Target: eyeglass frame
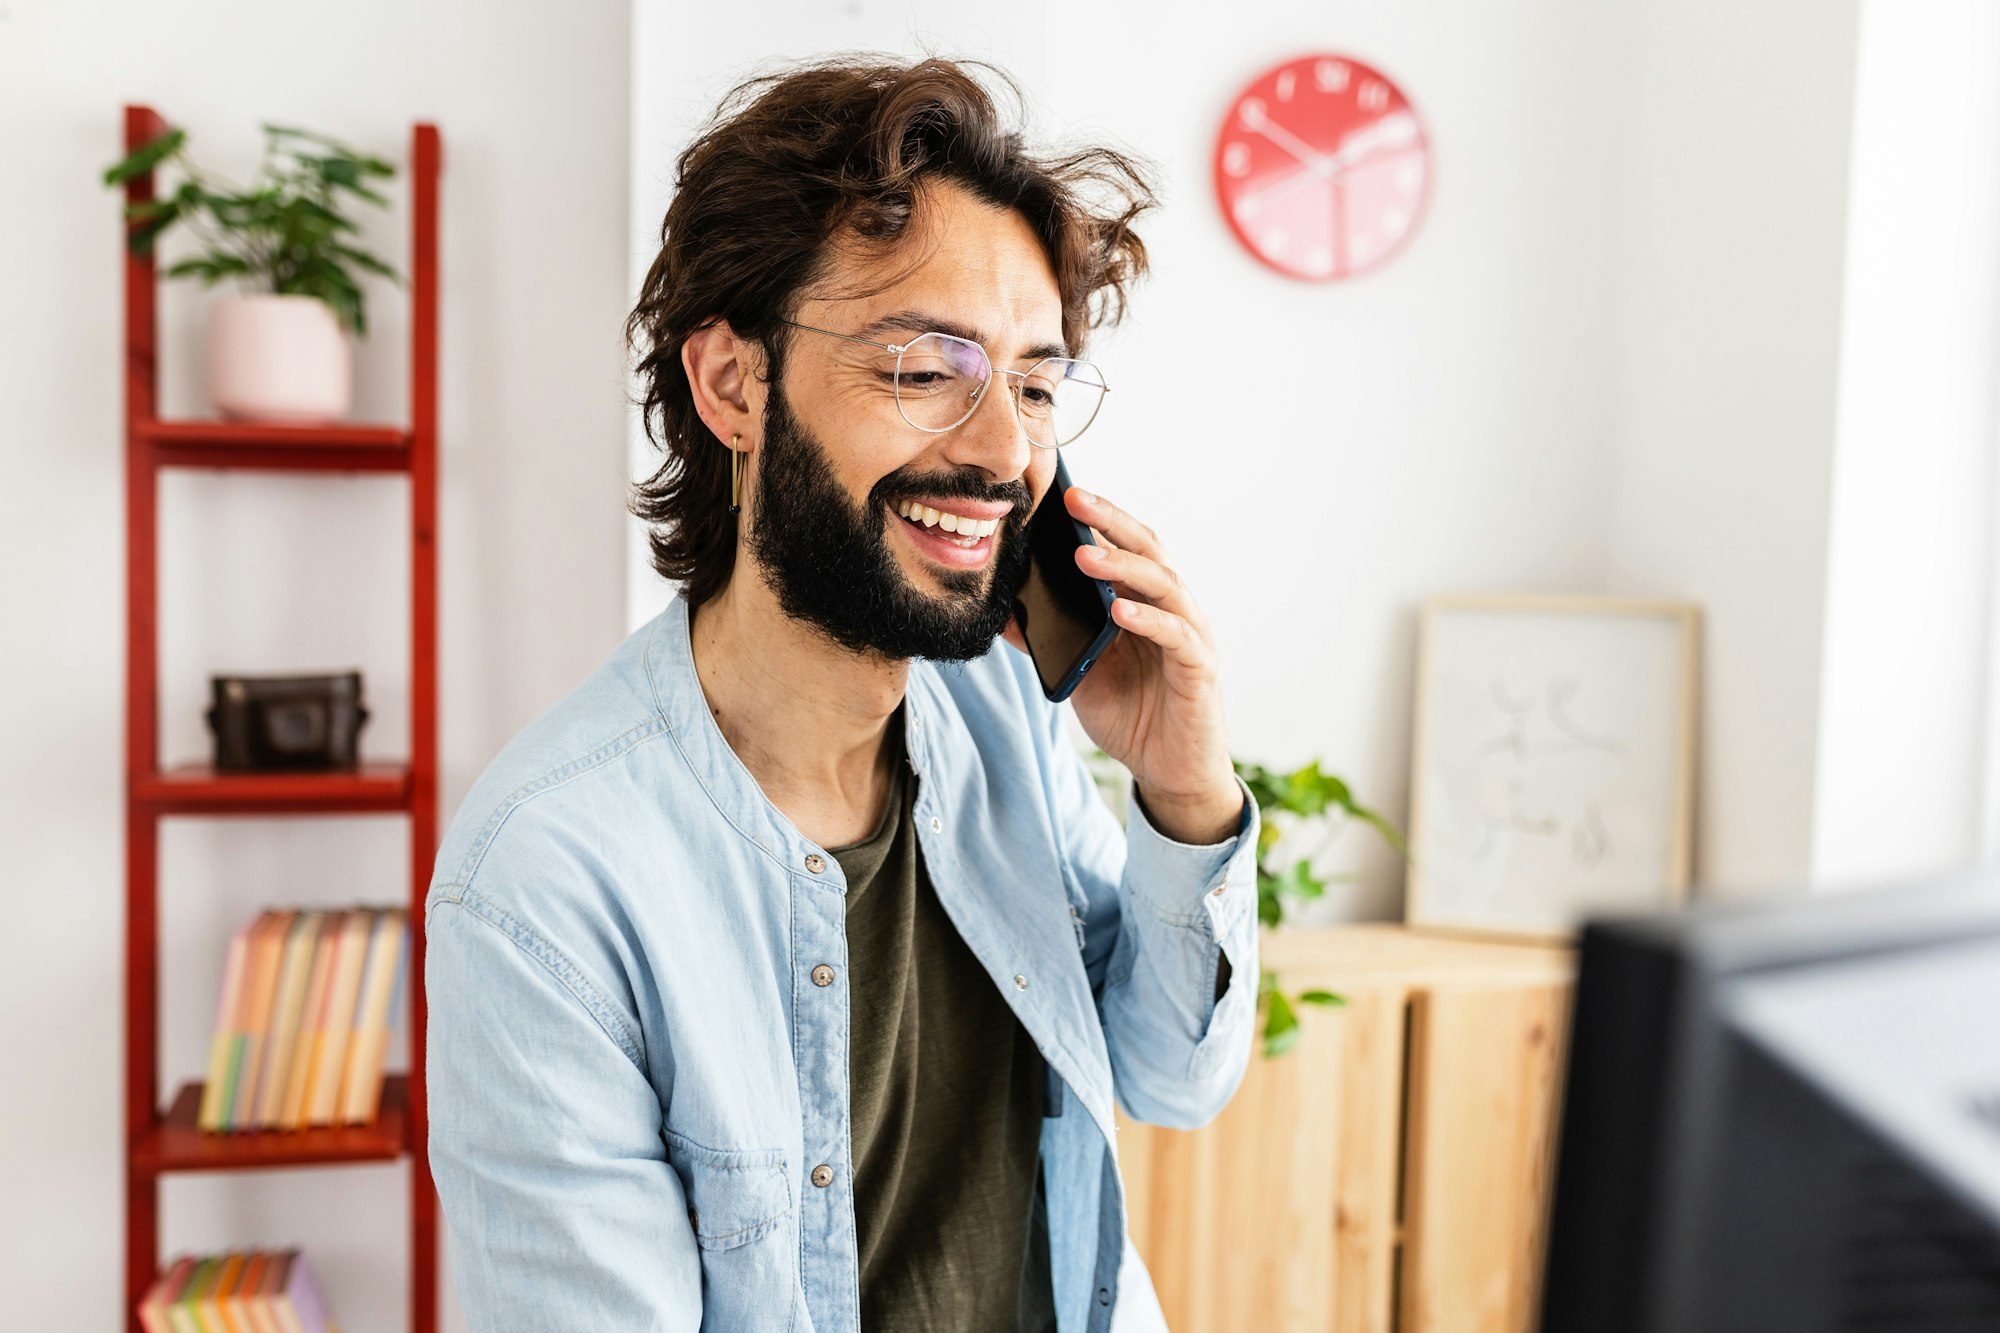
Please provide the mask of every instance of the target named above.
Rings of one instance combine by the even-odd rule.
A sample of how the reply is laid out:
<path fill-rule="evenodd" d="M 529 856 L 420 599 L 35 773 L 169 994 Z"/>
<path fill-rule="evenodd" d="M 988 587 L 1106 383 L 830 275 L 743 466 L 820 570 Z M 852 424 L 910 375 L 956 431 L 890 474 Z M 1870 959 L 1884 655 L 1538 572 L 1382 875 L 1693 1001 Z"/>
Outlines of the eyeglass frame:
<path fill-rule="evenodd" d="M 1102 370 L 1094 363 L 1081 358 L 1062 356 L 1044 356 L 1025 371 L 1008 370 L 995 365 L 990 353 L 981 343 L 943 330 L 927 330 L 903 344 L 881 343 L 855 335 L 804 324 L 781 317 L 777 322 L 799 329 L 816 332 L 896 354 L 896 400 L 899 416 L 914 429 L 933 434 L 946 433 L 965 423 L 978 408 L 991 379 L 976 392 L 972 403 L 961 417 L 949 425 L 941 428 L 925 427 L 911 421 L 903 406 L 901 395 L 901 360 L 904 349 L 927 337 L 950 338 L 979 348 L 992 375 L 1005 375 L 1024 381 L 1046 362 L 1058 360 L 1089 366 L 1103 379 Z M 1101 392 L 1091 416 L 1068 441 L 1045 445 L 1028 436 L 1031 446 L 1038 449 L 1059 450 L 1081 436 L 1094 421 L 1103 404 L 1103 396 L 1111 391 L 1111 386 L 1101 383 L 1094 386 Z M 1017 384 L 1008 386 L 1016 411 L 1017 420 L 1021 420 L 1019 388 Z"/>

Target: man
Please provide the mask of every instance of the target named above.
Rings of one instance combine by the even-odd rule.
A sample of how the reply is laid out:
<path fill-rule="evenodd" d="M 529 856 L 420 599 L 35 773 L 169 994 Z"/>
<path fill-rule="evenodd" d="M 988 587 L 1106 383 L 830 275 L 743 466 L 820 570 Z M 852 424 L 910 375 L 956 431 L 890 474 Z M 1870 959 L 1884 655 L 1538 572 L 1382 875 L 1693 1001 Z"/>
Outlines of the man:
<path fill-rule="evenodd" d="M 1247 1066 L 1255 1002 L 1257 806 L 1229 762 L 1212 632 L 1152 530 L 1114 503 L 1074 488 L 1062 501 L 1106 543 L 1078 560 L 1117 589 L 1118 638 L 1071 698 L 1083 730 L 1135 775 L 1122 831 L 1040 687 L 1012 612 L 1028 558 L 1023 529 L 1101 378 L 1080 358 L 1090 311 L 1146 268 L 1129 219 L 1151 200 L 1141 175 L 1115 153 L 1094 149 L 1049 163 L 1030 158 L 961 65 L 831 62 L 753 80 L 683 155 L 660 253 L 632 319 L 649 425 L 669 460 L 637 493 L 659 570 L 682 588 L 588 680 L 507 745 L 473 787 L 445 837 L 427 904 L 429 1143 L 460 1298 L 476 1329 L 1098 1330 L 1163 1328 L 1147 1273 L 1128 1241 L 1113 1138 L 1113 1098 L 1138 1120 L 1193 1128 L 1221 1110 Z M 1092 185 L 1116 196 L 1108 210 L 1084 202 Z"/>

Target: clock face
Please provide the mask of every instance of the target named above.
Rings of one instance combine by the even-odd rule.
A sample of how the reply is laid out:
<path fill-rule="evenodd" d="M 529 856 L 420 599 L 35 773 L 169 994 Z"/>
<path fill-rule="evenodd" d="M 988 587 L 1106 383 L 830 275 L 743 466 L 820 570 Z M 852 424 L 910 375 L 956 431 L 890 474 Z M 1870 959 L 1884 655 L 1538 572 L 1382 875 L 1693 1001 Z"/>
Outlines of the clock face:
<path fill-rule="evenodd" d="M 1405 94 L 1379 71 L 1346 55 L 1323 53 L 1293 59 L 1262 74 L 1233 101 L 1217 136 L 1213 166 L 1219 204 L 1234 234 L 1258 259 L 1287 276 L 1308 280 L 1335 281 L 1378 267 L 1400 250 L 1416 230 L 1428 200 L 1432 172 L 1428 136 Z"/>

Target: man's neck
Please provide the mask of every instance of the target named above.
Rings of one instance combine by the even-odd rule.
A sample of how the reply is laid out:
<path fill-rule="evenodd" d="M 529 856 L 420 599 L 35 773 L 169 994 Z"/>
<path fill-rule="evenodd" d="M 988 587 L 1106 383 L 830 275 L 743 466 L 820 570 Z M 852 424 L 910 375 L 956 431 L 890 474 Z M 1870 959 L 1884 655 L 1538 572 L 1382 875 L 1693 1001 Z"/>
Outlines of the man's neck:
<path fill-rule="evenodd" d="M 740 560 L 735 575 L 722 592 L 690 611 L 690 635 L 695 668 L 710 711 L 723 736 L 766 795 L 805 835 L 825 847 L 861 840 L 877 825 L 893 777 L 892 720 L 906 690 L 909 663 L 853 653 L 785 614 L 756 570 Z"/>

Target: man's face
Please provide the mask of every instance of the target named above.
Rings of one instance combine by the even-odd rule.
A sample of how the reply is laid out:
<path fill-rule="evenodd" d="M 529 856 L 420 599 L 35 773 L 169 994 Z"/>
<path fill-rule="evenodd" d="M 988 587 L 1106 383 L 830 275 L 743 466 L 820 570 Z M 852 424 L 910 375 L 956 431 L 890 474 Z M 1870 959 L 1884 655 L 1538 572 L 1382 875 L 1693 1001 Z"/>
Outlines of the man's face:
<path fill-rule="evenodd" d="M 941 435 L 921 431 L 902 420 L 893 391 L 894 354 L 794 328 L 781 380 L 770 382 L 763 406 L 763 434 L 750 495 L 749 550 L 787 615 L 815 626 L 849 650 L 902 659 L 957 660 L 984 654 L 1007 623 L 1030 561 L 1024 524 L 1053 477 L 1055 453 L 1030 446 L 1003 376 L 997 375 L 968 420 Z M 797 321 L 883 343 L 903 343 L 929 328 L 977 338 L 999 369 L 1025 370 L 1062 341 L 1058 286 L 1033 232 L 1018 214 L 989 206 L 957 186 L 941 186 L 923 194 L 902 250 L 873 266 L 850 259 L 837 264 L 825 290 L 868 289 L 924 253 L 924 262 L 888 288 L 861 298 L 803 301 Z M 941 512 L 999 519 L 996 530 L 971 542 L 901 513 L 911 501 Z M 870 327 L 911 313 L 914 321 Z"/>

